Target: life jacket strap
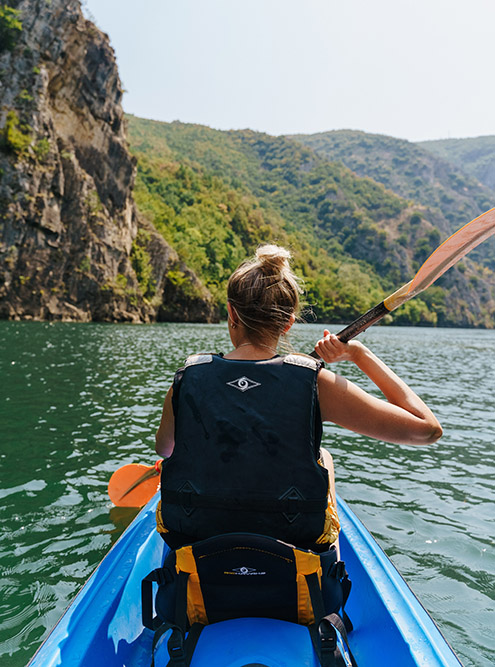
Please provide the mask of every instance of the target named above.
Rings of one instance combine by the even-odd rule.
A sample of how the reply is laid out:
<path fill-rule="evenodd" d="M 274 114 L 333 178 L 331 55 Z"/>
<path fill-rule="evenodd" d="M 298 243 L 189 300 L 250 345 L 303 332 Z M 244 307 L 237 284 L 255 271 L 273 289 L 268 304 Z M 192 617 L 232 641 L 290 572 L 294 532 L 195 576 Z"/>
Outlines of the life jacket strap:
<path fill-rule="evenodd" d="M 214 495 L 210 494 L 200 494 L 190 491 L 176 491 L 168 489 L 162 489 L 162 502 L 168 504 L 179 505 L 187 509 L 203 508 L 212 509 L 227 509 L 237 511 L 256 511 L 274 513 L 285 513 L 289 515 L 294 515 L 302 512 L 307 513 L 317 513 L 325 511 L 327 504 L 327 498 L 310 499 L 292 498 L 271 499 L 261 498 L 249 498 Z"/>

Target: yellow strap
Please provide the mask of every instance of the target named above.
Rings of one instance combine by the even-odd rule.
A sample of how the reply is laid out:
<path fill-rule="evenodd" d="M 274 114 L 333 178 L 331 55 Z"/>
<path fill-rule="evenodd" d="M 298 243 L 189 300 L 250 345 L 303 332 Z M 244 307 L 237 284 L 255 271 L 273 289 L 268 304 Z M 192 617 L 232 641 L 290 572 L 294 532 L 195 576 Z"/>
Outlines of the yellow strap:
<path fill-rule="evenodd" d="M 192 625 L 195 621 L 206 625 L 208 622 L 196 564 L 191 544 L 176 551 L 176 566 L 177 572 L 185 572 L 189 574 L 187 589 L 187 612 L 189 623 Z"/>
<path fill-rule="evenodd" d="M 315 619 L 308 586 L 305 576 L 316 572 L 321 586 L 321 578 L 322 572 L 320 558 L 317 554 L 301 551 L 294 548 L 297 576 L 296 574 L 298 606 L 298 622 L 305 625 L 310 625 Z"/>
<path fill-rule="evenodd" d="M 337 512 L 333 503 L 329 500 L 325 515 L 325 519 L 323 531 L 319 538 L 316 540 L 316 544 L 323 544 L 327 543 L 332 544 L 338 540 L 340 529 L 340 524 Z"/>
<path fill-rule="evenodd" d="M 157 506 L 156 513 L 156 528 L 158 533 L 169 533 L 168 529 L 164 526 L 162 518 L 161 509 L 161 500 L 160 500 Z"/>
<path fill-rule="evenodd" d="M 328 494 L 328 502 L 326 510 L 323 531 L 316 541 L 316 544 L 325 544 L 327 543 L 332 544 L 338 540 L 340 529 L 340 525 L 336 505 L 332 497 L 330 487 L 330 482 L 329 480 L 327 496 Z M 318 464 L 324 468 L 322 459 L 318 459 Z"/>

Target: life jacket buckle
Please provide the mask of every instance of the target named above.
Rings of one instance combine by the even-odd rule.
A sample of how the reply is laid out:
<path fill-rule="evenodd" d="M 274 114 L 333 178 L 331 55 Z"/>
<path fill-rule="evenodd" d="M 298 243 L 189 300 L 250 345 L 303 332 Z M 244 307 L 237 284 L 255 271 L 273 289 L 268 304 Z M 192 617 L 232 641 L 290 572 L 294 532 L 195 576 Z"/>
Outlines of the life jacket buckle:
<path fill-rule="evenodd" d="M 333 625 L 329 621 L 328 623 L 324 618 L 324 622 L 320 623 L 319 630 L 321 646 L 321 651 L 331 653 L 335 652 L 337 645 L 337 634 L 335 629 Z"/>

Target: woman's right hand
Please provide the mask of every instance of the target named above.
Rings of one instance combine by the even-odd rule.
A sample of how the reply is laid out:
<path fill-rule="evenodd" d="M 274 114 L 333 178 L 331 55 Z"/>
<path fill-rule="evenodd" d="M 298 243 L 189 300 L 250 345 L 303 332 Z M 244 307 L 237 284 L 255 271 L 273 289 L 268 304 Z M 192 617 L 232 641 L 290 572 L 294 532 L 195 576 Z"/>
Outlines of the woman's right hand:
<path fill-rule="evenodd" d="M 358 356 L 366 349 L 364 345 L 358 341 L 354 340 L 344 343 L 338 339 L 337 335 L 329 333 L 329 330 L 325 329 L 323 338 L 318 341 L 315 346 L 315 351 L 324 362 L 329 363 L 335 363 L 341 361 L 351 361 L 356 362 Z"/>

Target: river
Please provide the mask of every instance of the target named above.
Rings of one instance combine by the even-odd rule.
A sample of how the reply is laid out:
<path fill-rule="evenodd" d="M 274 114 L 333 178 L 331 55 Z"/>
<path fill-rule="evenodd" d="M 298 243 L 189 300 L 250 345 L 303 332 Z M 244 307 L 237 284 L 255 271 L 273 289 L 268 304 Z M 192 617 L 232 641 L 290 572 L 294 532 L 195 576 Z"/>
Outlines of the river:
<path fill-rule="evenodd" d="M 227 325 L 158 324 L 148 326 L 19 322 L 0 322 L 0 536 L 0 664 L 23 667 L 103 556 L 137 512 L 112 507 L 106 495 L 107 480 L 115 469 L 128 462 L 154 462 L 154 432 L 159 422 L 163 398 L 174 372 L 189 352 L 228 350 Z M 495 664 L 495 405 L 495 331 L 374 327 L 360 337 L 423 397 L 444 426 L 444 437 L 433 446 L 417 448 L 389 445 L 354 434 L 333 425 L 325 426 L 324 443 L 334 455 L 338 491 L 369 528 L 441 629 L 466 667 L 488 667 Z M 311 324 L 295 326 L 291 341 L 296 349 L 308 352 L 324 327 Z M 372 390 L 369 381 L 351 364 L 340 364 L 337 371 Z"/>

